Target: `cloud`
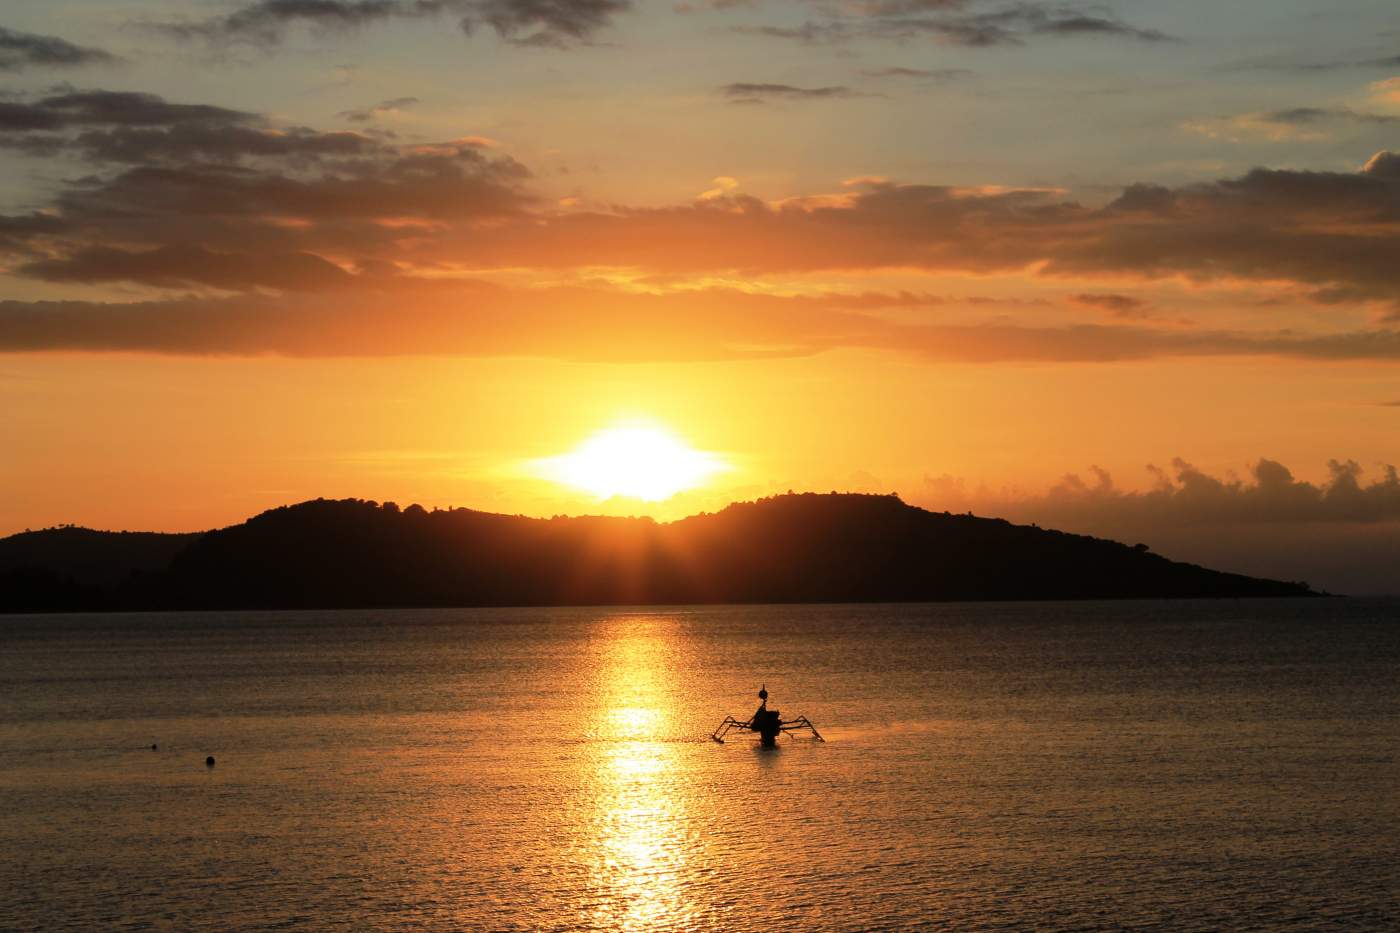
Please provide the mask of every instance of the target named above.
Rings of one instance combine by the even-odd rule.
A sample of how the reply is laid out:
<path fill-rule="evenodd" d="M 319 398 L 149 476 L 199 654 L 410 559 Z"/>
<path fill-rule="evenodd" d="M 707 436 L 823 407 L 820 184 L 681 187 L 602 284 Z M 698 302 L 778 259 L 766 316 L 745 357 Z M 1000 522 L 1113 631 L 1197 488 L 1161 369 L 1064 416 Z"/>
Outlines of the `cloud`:
<path fill-rule="evenodd" d="M 30 67 L 74 67 L 97 64 L 110 64 L 119 61 L 117 57 L 102 49 L 79 46 L 60 38 L 19 32 L 0 27 L 0 72 L 23 70 Z"/>
<path fill-rule="evenodd" d="M 609 25 L 614 16 L 632 9 L 631 0 L 479 0 L 472 4 L 472 12 L 462 20 L 462 26 L 469 34 L 480 23 L 487 24 L 499 35 L 509 41 L 520 45 L 563 48 L 575 43 L 589 41 L 595 33 Z"/>
<path fill-rule="evenodd" d="M 575 212 L 523 229 L 504 227 L 488 242 L 475 244 L 475 260 L 506 265 L 634 267 L 669 273 L 728 271 L 751 274 L 908 268 L 936 271 L 1027 273 L 1068 280 L 1120 275 L 1145 280 L 1181 277 L 1195 281 L 1290 281 L 1319 292 L 1343 286 L 1352 301 L 1400 302 L 1400 286 L 1392 269 L 1400 238 L 1400 159 L 1382 152 L 1357 173 L 1256 169 L 1241 177 L 1173 189 L 1149 184 L 1131 185 L 1106 207 L 1090 208 L 1043 190 L 980 188 L 886 183 L 830 196 L 790 199 L 775 205 L 739 193 L 682 207 Z"/>
<path fill-rule="evenodd" d="M 198 246 L 165 246 L 153 250 L 133 251 L 99 247 L 83 249 L 62 259 L 46 259 L 28 263 L 15 270 L 18 274 L 53 282 L 126 282 L 163 287 L 182 287 L 200 285 L 235 291 L 262 288 L 293 290 L 321 289 L 351 284 L 356 277 L 319 256 L 301 252 L 270 253 L 217 253 Z"/>
<path fill-rule="evenodd" d="M 1393 465 L 1381 465 L 1377 478 L 1363 482 L 1364 469 L 1354 460 L 1329 460 L 1327 481 L 1317 484 L 1298 480 L 1284 464 L 1262 457 L 1250 466 L 1248 479 L 1212 476 L 1180 458 L 1174 458 L 1169 470 L 1148 465 L 1153 487 L 1145 491 L 1121 490 L 1107 471 L 1092 466 L 1089 479 L 1069 473 L 1042 495 L 1022 495 L 981 490 L 973 493 L 946 478 L 927 481 L 935 500 L 940 493 L 954 505 L 966 507 L 969 502 L 998 513 L 1040 515 L 1046 523 L 1062 522 L 1082 525 L 1086 521 L 1159 527 L 1170 525 L 1210 526 L 1225 524 L 1348 522 L 1364 523 L 1400 521 L 1400 476 Z"/>
<path fill-rule="evenodd" d="M 1200 324 L 1155 326 L 1129 284 L 1173 280 L 1233 289 L 1252 282 L 1287 287 L 1325 307 L 1362 307 L 1400 322 L 1400 285 L 1393 268 L 1400 251 L 1400 157 L 1382 150 L 1354 173 L 1258 169 L 1237 177 L 1173 188 L 1133 184 L 1104 206 L 1084 206 L 1057 190 L 898 183 L 872 176 L 827 192 L 767 203 L 724 176 L 690 204 L 558 210 L 536 192 L 528 169 L 478 138 L 401 146 L 365 135 L 280 126 L 262 115 L 117 92 L 71 90 L 0 109 L 0 144 L 50 146 L 93 163 L 93 170 L 63 182 L 41 212 L 0 218 L 0 242 L 11 274 L 47 282 L 136 284 L 154 290 L 233 294 L 287 302 L 289 317 L 275 327 L 327 328 L 326 352 L 349 352 L 336 331 L 335 311 L 394 330 L 378 308 L 392 309 L 406 325 L 418 319 L 404 308 L 443 301 L 460 269 L 528 271 L 541 284 L 614 270 L 656 294 L 598 288 L 556 294 L 559 305 L 638 337 L 627 351 L 637 357 L 734 358 L 751 353 L 789 355 L 855 347 L 963 361 L 1103 361 L 1195 356 L 1278 356 L 1311 359 L 1396 361 L 1400 332 L 1383 326 L 1240 331 Z M 967 312 L 987 306 L 975 298 L 947 299 L 959 322 L 882 317 L 876 305 L 801 295 L 801 275 L 881 271 L 1012 275 L 1064 285 L 1072 303 L 1107 313 L 1102 323 L 1029 327 L 1006 321 L 967 326 Z M 481 317 L 511 353 L 621 353 L 583 325 L 550 318 L 522 295 L 492 293 L 522 318 Z M 402 352 L 477 352 L 473 321 L 442 310 L 398 344 Z M 79 323 L 102 329 L 104 307 L 49 306 L 57 330 L 30 330 L 59 346 L 71 346 Z M 786 298 L 720 290 L 676 291 L 699 280 L 742 276 L 760 291 L 763 277 L 788 278 Z M 781 100 L 839 96 L 834 89 L 748 83 L 729 93 Z M 246 304 L 235 314 L 259 352 L 276 352 L 277 340 L 264 345 Z M 120 310 L 130 320 L 170 322 L 167 304 Z M 547 320 L 555 332 L 579 338 L 577 352 L 542 337 L 531 321 Z M 189 341 L 210 353 L 227 327 Z M 305 312 L 312 295 L 333 294 L 332 304 Z M 310 330 L 296 331 L 297 353 L 315 341 Z M 218 326 L 220 313 L 197 311 L 198 320 Z M 12 304 L 11 315 L 41 314 Z"/>
<path fill-rule="evenodd" d="M 1274 123 L 1296 125 L 1338 121 L 1385 125 L 1400 123 L 1400 116 L 1360 112 L 1347 108 L 1296 107 L 1287 109 L 1272 111 L 1259 115 L 1261 120 Z"/>
<path fill-rule="evenodd" d="M 937 82 L 948 82 L 965 79 L 974 75 L 971 70 L 959 68 L 929 69 L 919 69 L 903 67 L 889 67 L 877 69 L 864 70 L 860 73 L 867 78 L 878 79 L 916 79 Z"/>
<path fill-rule="evenodd" d="M 525 185 L 529 171 L 507 156 L 491 153 L 477 137 L 430 145 L 395 146 L 358 133 L 323 133 L 304 127 L 276 127 L 259 115 L 219 108 L 171 103 L 153 95 L 74 91 L 0 109 L 0 145 L 32 152 L 67 152 L 106 168 L 66 182 L 45 213 L 0 219 L 0 252 L 23 258 L 9 273 L 54 282 L 131 282 L 158 288 L 204 287 L 227 290 L 331 288 L 352 279 L 346 268 L 390 268 L 394 245 L 451 223 L 464 231 L 475 223 L 520 214 L 536 201 Z"/>
<path fill-rule="evenodd" d="M 866 96 L 847 87 L 841 86 L 833 86 L 806 88 L 782 84 L 764 83 L 732 83 L 721 88 L 721 93 L 735 104 L 758 104 L 782 100 L 841 99 Z"/>
<path fill-rule="evenodd" d="M 795 27 L 783 27 L 771 25 L 739 25 L 730 27 L 730 32 L 737 34 L 796 41 L 806 44 L 831 43 L 846 41 L 857 37 L 858 33 L 847 23 L 836 21 L 821 23 L 809 21 Z"/>
<path fill-rule="evenodd" d="M 795 28 L 768 25 L 735 27 L 738 32 L 811 43 L 844 42 L 861 39 L 906 41 L 925 37 L 944 44 L 974 48 L 1021 45 L 1033 37 L 1111 37 L 1150 43 L 1174 42 L 1179 40 L 1158 30 L 1134 26 L 1093 7 L 1027 2 L 993 5 L 972 0 L 875 0 L 839 8 L 818 5 L 825 19 L 807 21 Z"/>
<path fill-rule="evenodd" d="M 1344 70 L 1366 70 L 1400 68 L 1400 55 L 1350 59 L 1335 59 L 1327 61 L 1300 61 L 1288 59 L 1271 59 L 1259 61 L 1242 62 L 1231 66 L 1228 70 L 1254 70 L 1299 73 L 1311 73 Z"/>
<path fill-rule="evenodd" d="M 380 269 L 333 273 L 310 257 L 188 254 L 169 249 L 155 255 L 73 257 L 65 267 L 40 269 L 45 275 L 88 281 L 118 277 L 126 281 L 236 283 L 245 268 L 263 262 L 260 284 L 296 292 L 122 303 L 0 301 L 0 351 L 127 351 L 198 354 L 279 354 L 295 356 L 518 355 L 578 360 L 644 362 L 757 359 L 805 356 L 836 349 L 866 348 L 949 362 L 1096 362 L 1202 356 L 1270 356 L 1308 359 L 1400 361 L 1400 330 L 1382 330 L 1308 337 L 1290 333 L 1182 332 L 1120 325 L 1026 326 L 995 324 L 898 323 L 872 313 L 884 307 L 927 305 L 926 300 L 904 296 L 771 296 L 719 288 L 642 293 L 604 286 L 515 288 L 461 280 L 427 282 Z"/>
<path fill-rule="evenodd" d="M 1076 304 L 1105 312 L 1117 318 L 1144 318 L 1149 313 L 1146 302 L 1130 296 L 1111 293 L 1078 293 L 1070 296 L 1070 300 Z"/>
<path fill-rule="evenodd" d="M 301 24 L 325 30 L 347 30 L 393 19 L 436 16 L 449 9 L 462 6 L 446 0 L 311 0 L 262 0 L 242 7 L 229 14 L 192 22 L 165 22 L 153 24 L 156 28 L 178 37 L 272 45 L 280 42 L 291 25 Z"/>
<path fill-rule="evenodd" d="M 1400 116 L 1357 111 L 1343 107 L 1319 107 L 1303 106 L 1264 112 L 1257 112 L 1216 119 L 1187 121 L 1182 127 L 1188 131 L 1211 138 L 1239 143 L 1247 139 L 1262 138 L 1274 141 L 1323 140 L 1328 138 L 1328 129 L 1340 126 L 1384 127 L 1400 124 Z"/>
<path fill-rule="evenodd" d="M 1400 180 L 1400 154 L 1386 150 L 1377 152 L 1367 161 L 1362 170 L 1363 174 L 1375 177 L 1396 180 Z"/>
<path fill-rule="evenodd" d="M 401 112 L 421 102 L 417 97 L 400 97 L 381 102 L 366 108 L 342 111 L 336 115 L 351 122 L 368 122 L 383 115 Z"/>
<path fill-rule="evenodd" d="M 1081 13 L 1065 13 L 1055 14 L 1042 11 L 1036 15 L 1025 17 L 1029 31 L 1041 34 L 1068 35 L 1092 35 L 1099 34 L 1125 37 L 1146 42 L 1168 42 L 1177 40 L 1159 30 L 1134 27 L 1118 19 Z"/>
<path fill-rule="evenodd" d="M 200 124 L 241 125 L 263 122 L 256 114 L 209 105 L 169 103 L 155 94 L 98 90 L 66 90 L 28 103 L 11 101 L 0 103 L 0 132 L 16 130 L 116 126 L 176 126 Z"/>
<path fill-rule="evenodd" d="M 430 18 L 448 14 L 458 16 L 461 29 L 469 35 L 485 24 L 506 40 L 519 45 L 562 47 L 591 40 L 594 33 L 609 25 L 614 15 L 631 9 L 631 0 L 261 0 L 224 15 L 196 21 L 150 23 L 154 28 L 181 39 L 201 39 L 218 43 L 242 43 L 265 47 L 278 44 L 292 26 L 301 25 L 323 31 L 353 30 L 389 21 Z"/>
<path fill-rule="evenodd" d="M 45 239 L 64 232 L 69 229 L 69 224 L 53 214 L 34 212 L 28 215 L 0 215 L 0 255 L 17 255 L 22 256 L 35 254 L 39 246 Z"/>
<path fill-rule="evenodd" d="M 1393 465 L 1380 464 L 1368 472 L 1352 459 L 1329 460 L 1324 482 L 1299 481 L 1283 463 L 1262 457 L 1248 467 L 1246 477 L 1212 475 L 1177 457 L 1167 469 L 1148 465 L 1149 489 L 1121 489 L 1106 470 L 1091 466 L 1087 477 L 1069 473 L 1045 492 L 995 491 L 952 476 L 925 476 L 923 489 L 908 498 L 932 510 L 966 511 L 1131 542 L 1142 541 L 1166 556 L 1244 573 L 1307 581 L 1331 591 L 1353 593 L 1395 593 L 1394 556 L 1400 548 L 1400 477 Z"/>
<path fill-rule="evenodd" d="M 51 155 L 65 150 L 95 162 L 142 164 L 182 164 L 191 160 L 229 161 L 245 157 L 279 158 L 302 161 L 328 157 L 368 156 L 383 150 L 382 144 L 368 136 L 347 132 L 322 133 L 305 127 L 272 127 L 262 115 L 207 105 L 172 103 L 154 94 L 96 90 L 70 91 L 29 102 L 0 102 L 0 146 L 35 155 Z"/>
<path fill-rule="evenodd" d="M 123 256 L 90 250 L 149 250 L 169 246 L 204 246 L 221 252 L 230 243 L 277 240 L 289 223 L 307 228 L 359 219 L 371 226 L 405 219 L 430 224 L 449 217 L 457 221 L 516 213 L 534 200 L 521 186 L 530 173 L 509 157 L 489 154 L 479 137 L 429 145 L 395 146 L 364 134 L 274 126 L 261 115 L 211 106 L 171 103 L 155 95 L 105 91 L 73 91 L 26 103 L 0 102 L 0 145 L 33 153 L 68 152 L 95 163 L 124 166 L 114 173 L 97 173 L 69 181 L 53 203 L 53 211 L 78 237 L 62 252 L 104 258 L 95 268 L 113 267 Z M 64 256 L 55 255 L 45 264 L 26 267 L 49 278 L 58 277 Z"/>

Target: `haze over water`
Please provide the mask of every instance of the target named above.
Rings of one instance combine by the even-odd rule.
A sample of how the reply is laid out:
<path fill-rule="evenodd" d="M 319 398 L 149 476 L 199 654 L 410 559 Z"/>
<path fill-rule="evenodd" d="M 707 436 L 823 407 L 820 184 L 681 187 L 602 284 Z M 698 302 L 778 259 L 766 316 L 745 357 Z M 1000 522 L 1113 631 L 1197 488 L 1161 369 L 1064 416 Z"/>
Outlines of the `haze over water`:
<path fill-rule="evenodd" d="M 234 927 L 543 930 L 1121 927 L 1386 929 L 1400 922 L 1400 691 L 1397 601 L 1293 601 L 397 611 L 10 617 L 0 624 L 0 929 L 226 929 Z M 716 746 L 707 736 L 727 713 L 747 719 L 763 682 L 784 716 L 809 715 L 828 742 L 785 741 L 772 752 L 745 738 Z"/>

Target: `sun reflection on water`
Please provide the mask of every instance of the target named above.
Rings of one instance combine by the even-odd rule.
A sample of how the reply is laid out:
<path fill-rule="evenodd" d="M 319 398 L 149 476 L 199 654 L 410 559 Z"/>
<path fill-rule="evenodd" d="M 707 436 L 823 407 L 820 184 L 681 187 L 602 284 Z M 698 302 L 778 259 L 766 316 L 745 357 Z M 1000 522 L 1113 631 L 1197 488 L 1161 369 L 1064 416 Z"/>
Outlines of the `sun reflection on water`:
<path fill-rule="evenodd" d="M 594 833 L 591 854 L 595 925 L 609 929 L 636 930 L 688 926 L 696 911 L 685 888 L 692 851 L 678 756 L 681 745 L 672 740 L 674 711 L 679 700 L 669 686 L 668 670 L 676 663 L 678 631 L 674 620 L 663 617 L 625 617 L 605 622 L 605 644 L 598 677 L 599 756 L 591 762 L 596 793 L 592 818 Z"/>

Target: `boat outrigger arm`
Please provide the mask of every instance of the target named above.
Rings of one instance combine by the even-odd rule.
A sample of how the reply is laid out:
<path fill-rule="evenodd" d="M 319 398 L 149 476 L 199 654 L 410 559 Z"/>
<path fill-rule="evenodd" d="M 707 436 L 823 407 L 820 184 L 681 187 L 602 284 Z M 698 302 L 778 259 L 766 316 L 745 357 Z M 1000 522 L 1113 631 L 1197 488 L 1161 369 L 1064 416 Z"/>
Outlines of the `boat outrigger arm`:
<path fill-rule="evenodd" d="M 813 724 L 803 715 L 790 720 L 783 720 L 778 710 L 769 710 L 766 705 L 767 693 L 765 684 L 758 693 L 761 703 L 753 716 L 747 721 L 742 722 L 728 715 L 710 737 L 713 741 L 723 744 L 725 737 L 735 731 L 745 731 L 758 733 L 764 746 L 771 747 L 775 745 L 779 733 L 788 735 L 805 730 L 809 732 L 816 741 L 825 741 Z"/>

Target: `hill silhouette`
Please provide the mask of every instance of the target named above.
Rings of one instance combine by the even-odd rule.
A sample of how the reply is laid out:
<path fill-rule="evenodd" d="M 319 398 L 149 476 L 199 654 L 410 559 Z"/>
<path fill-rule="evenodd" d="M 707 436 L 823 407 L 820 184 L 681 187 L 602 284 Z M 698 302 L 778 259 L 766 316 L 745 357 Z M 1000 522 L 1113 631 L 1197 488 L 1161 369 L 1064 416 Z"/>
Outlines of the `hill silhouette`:
<path fill-rule="evenodd" d="M 34 531 L 27 531 L 0 539 L 0 611 L 24 611 L 30 609 L 99 609 L 111 607 L 119 593 L 126 598 L 147 579 L 164 573 L 176 555 L 201 535 L 135 532 L 108 532 L 68 526 Z"/>
<path fill-rule="evenodd" d="M 568 517 L 541 519 L 457 509 L 438 511 L 358 500 L 316 500 L 270 510 L 238 525 L 196 535 L 155 535 L 56 529 L 0 539 L 0 608 L 7 611 L 85 609 L 265 608 L 910 601 L 1279 596 L 1316 595 L 1304 584 L 1262 580 L 1171 561 L 1136 546 L 978 517 L 930 512 L 905 504 L 896 497 L 832 493 L 780 495 L 662 524 L 646 518 Z"/>

